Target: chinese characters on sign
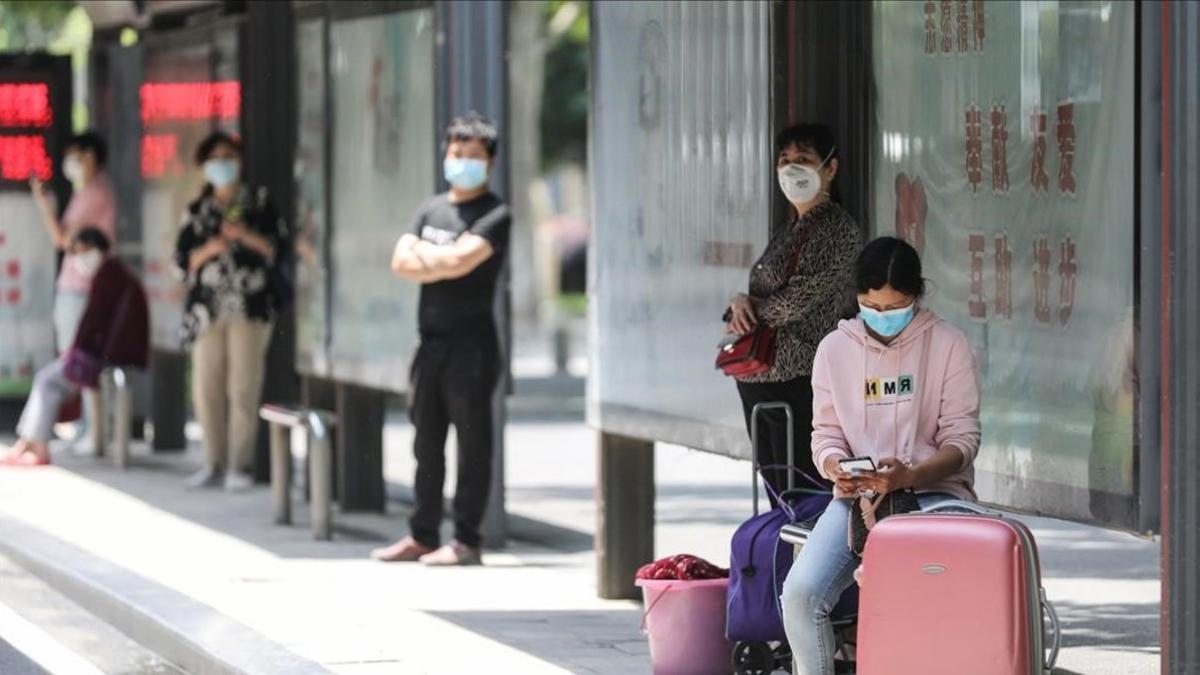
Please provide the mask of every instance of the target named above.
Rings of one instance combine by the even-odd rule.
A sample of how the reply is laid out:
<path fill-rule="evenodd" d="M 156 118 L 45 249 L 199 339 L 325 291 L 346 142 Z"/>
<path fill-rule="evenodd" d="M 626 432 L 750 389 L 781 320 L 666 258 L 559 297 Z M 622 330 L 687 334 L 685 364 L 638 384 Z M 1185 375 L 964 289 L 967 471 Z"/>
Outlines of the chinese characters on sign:
<path fill-rule="evenodd" d="M 1076 281 L 1079 269 L 1078 262 L 1076 258 L 1076 245 L 1069 234 L 1060 245 L 1060 262 L 1059 266 L 1060 284 L 1060 300 L 1059 317 L 1060 325 L 1065 327 L 1069 322 L 1074 305 Z"/>
<path fill-rule="evenodd" d="M 1075 195 L 1076 181 L 1073 165 L 1076 136 L 1074 118 L 1074 104 L 1070 102 L 1060 103 L 1057 109 L 1057 120 L 1056 133 L 1059 150 L 1060 165 L 1058 182 L 1060 194 Z"/>
<path fill-rule="evenodd" d="M 1058 105 L 1055 133 L 1059 151 L 1058 187 L 1060 194 L 1074 196 L 1076 189 L 1074 163 L 1076 134 L 1073 103 L 1065 102 Z M 994 104 L 990 114 L 992 190 L 998 193 L 1007 193 L 1010 187 L 1007 160 L 1007 113 L 1005 104 Z M 972 103 L 964 112 L 965 127 L 964 131 L 965 175 L 973 193 L 977 193 L 982 180 L 982 134 L 981 111 Z M 1040 108 L 1031 114 L 1031 129 L 1033 136 L 1033 151 L 1030 169 L 1030 182 L 1033 192 L 1047 192 L 1049 188 L 1049 176 L 1046 169 L 1047 144 L 1046 140 L 1047 114 Z"/>
<path fill-rule="evenodd" d="M 1040 235 L 1034 239 L 1034 268 L 1033 273 L 1034 295 L 1034 312 L 1035 320 L 1040 324 L 1049 325 L 1051 313 L 1049 299 L 1051 253 L 1047 236 Z"/>
<path fill-rule="evenodd" d="M 965 163 L 967 179 L 973 193 L 977 192 L 982 180 L 982 119 L 980 110 L 972 104 L 965 112 L 965 130 L 966 134 L 965 151 Z"/>
<path fill-rule="evenodd" d="M 992 175 L 992 188 L 994 192 L 1008 193 L 1009 183 L 1007 163 L 1007 144 L 1008 134 L 1006 122 L 1007 118 L 1004 105 L 994 105 L 990 114 L 991 129 Z"/>
<path fill-rule="evenodd" d="M 1038 325 L 1051 326 L 1054 320 L 1050 299 L 1052 276 L 1053 251 L 1048 235 L 1042 234 L 1035 237 L 1033 244 L 1033 317 Z M 1013 318 L 1013 283 L 1012 272 L 1013 256 L 1007 232 L 994 237 L 994 295 L 992 306 L 996 318 L 1008 321 Z M 971 319 L 982 321 L 988 318 L 988 304 L 984 294 L 986 235 L 980 232 L 973 232 L 968 235 L 969 277 L 968 313 Z M 1058 324 L 1063 327 L 1068 326 L 1073 311 L 1079 266 L 1074 239 L 1068 233 L 1059 244 L 1059 259 L 1058 263 L 1059 291 Z"/>
<path fill-rule="evenodd" d="M 995 296 L 994 307 L 997 318 L 1011 320 L 1013 311 L 1012 288 L 1012 252 L 1010 248 L 1007 233 L 996 236 L 994 241 L 995 261 Z"/>
<path fill-rule="evenodd" d="M 986 245 L 985 235 L 981 233 L 971 233 L 968 239 L 968 246 L 970 253 L 970 281 L 969 314 L 972 319 L 983 320 L 987 315 L 987 306 L 983 296 L 984 273 L 983 268 L 983 257 Z"/>
<path fill-rule="evenodd" d="M 925 15 L 925 53 L 929 54 L 933 54 L 937 53 L 938 39 L 938 25 L 936 17 L 937 11 L 937 6 L 934 0 L 927 0 L 924 7 Z"/>
<path fill-rule="evenodd" d="M 940 3 L 933 0 L 927 0 L 924 4 L 924 52 L 931 55 L 936 54 L 983 52 L 986 32 L 986 18 L 983 0 L 940 0 Z"/>
<path fill-rule="evenodd" d="M 1047 115 L 1044 110 L 1039 109 L 1033 113 L 1031 127 L 1034 134 L 1034 145 L 1030 179 L 1033 192 L 1046 192 L 1049 187 L 1049 177 L 1045 169 L 1045 165 L 1047 145 L 1046 143 Z"/>

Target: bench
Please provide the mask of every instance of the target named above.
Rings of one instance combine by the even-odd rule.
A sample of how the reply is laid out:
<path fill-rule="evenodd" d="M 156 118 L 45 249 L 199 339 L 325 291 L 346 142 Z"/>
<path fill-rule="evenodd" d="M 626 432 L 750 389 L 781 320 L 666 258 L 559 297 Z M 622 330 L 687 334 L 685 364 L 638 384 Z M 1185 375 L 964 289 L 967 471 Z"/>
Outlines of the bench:
<path fill-rule="evenodd" d="M 292 462 L 290 431 L 294 428 L 306 429 L 311 522 L 314 539 L 329 541 L 332 537 L 331 515 L 332 493 L 332 454 L 331 435 L 337 417 L 331 412 L 271 404 L 260 407 L 260 417 L 270 424 L 271 485 L 275 508 L 275 523 L 283 525 L 291 525 Z"/>

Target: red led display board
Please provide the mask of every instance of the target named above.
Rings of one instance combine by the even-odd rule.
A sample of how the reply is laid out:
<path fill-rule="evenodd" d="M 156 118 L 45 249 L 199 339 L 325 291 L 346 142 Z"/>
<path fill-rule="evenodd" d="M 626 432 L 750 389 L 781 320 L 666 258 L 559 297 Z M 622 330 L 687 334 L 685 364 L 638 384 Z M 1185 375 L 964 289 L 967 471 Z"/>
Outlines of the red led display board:
<path fill-rule="evenodd" d="M 45 128 L 51 125 L 53 118 L 53 110 L 50 102 L 49 87 L 47 83 L 0 83 L 0 126 L 13 127 Z"/>
<path fill-rule="evenodd" d="M 236 120 L 240 115 L 241 95 L 240 81 L 232 80 L 204 82 L 151 82 L 143 84 L 140 89 L 141 116 L 145 132 L 142 143 L 141 164 L 143 178 L 151 179 L 182 174 L 184 169 L 181 163 L 180 135 L 175 126 L 188 123 Z"/>
<path fill-rule="evenodd" d="M 45 181 L 53 177 L 54 166 L 48 151 L 46 134 L 50 131 L 55 119 L 54 108 L 51 98 L 51 88 L 48 82 L 22 82 L 0 81 L 0 181 L 24 182 L 33 176 Z"/>
<path fill-rule="evenodd" d="M 45 138 L 41 135 L 0 135 L 0 179 L 7 181 L 25 181 L 34 176 L 43 181 L 47 181 L 53 176 L 53 165 L 47 152 Z"/>
<path fill-rule="evenodd" d="M 147 125 L 157 122 L 173 121 L 220 120 L 236 119 L 239 115 L 241 98 L 240 83 L 236 81 L 218 81 L 214 82 L 156 82 L 143 84 L 140 91 L 142 122 Z"/>

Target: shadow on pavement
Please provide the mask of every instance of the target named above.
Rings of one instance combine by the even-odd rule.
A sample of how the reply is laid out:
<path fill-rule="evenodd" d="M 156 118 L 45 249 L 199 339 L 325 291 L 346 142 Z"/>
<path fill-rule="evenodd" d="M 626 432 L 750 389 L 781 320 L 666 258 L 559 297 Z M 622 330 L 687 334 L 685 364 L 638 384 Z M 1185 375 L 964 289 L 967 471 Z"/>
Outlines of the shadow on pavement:
<path fill-rule="evenodd" d="M 1105 651 L 1159 653 L 1158 643 L 1160 622 L 1159 607 L 1156 603 L 1136 603 L 1087 605 L 1061 601 L 1054 603 L 1062 624 L 1062 648 L 1086 647 Z"/>
<path fill-rule="evenodd" d="M 538 658 L 574 673 L 585 673 L 633 675 L 650 672 L 649 648 L 645 637 L 640 634 L 641 610 L 631 609 L 560 611 L 489 611 L 433 612 L 428 614 Z M 587 644 L 586 650 L 571 645 Z"/>
<path fill-rule="evenodd" d="M 70 451 L 59 451 L 54 454 L 56 466 L 87 480 L 120 492 L 153 508 L 238 539 L 282 558 L 353 559 L 366 557 L 372 548 L 404 534 L 407 527 L 402 514 L 334 513 L 334 541 L 316 542 L 310 535 L 307 502 L 293 497 L 293 525 L 279 527 L 273 523 L 273 509 L 269 488 L 263 485 L 243 494 L 228 494 L 220 490 L 188 491 L 182 483 L 196 467 L 188 456 L 180 454 L 147 455 L 135 453 L 127 470 L 118 470 L 105 458 L 71 456 Z"/>

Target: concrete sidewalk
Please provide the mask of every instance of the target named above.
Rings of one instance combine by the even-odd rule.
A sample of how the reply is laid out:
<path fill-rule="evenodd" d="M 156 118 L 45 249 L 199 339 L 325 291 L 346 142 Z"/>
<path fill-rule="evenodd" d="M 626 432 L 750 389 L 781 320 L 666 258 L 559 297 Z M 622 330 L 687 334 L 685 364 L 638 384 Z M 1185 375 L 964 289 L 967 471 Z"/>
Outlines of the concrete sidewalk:
<path fill-rule="evenodd" d="M 131 470 L 120 472 L 103 461 L 56 455 L 60 465 L 46 470 L 0 471 L 0 549 L 79 603 L 190 672 L 487 673 L 649 673 L 648 649 L 639 631 L 640 605 L 596 600 L 590 534 L 594 526 L 595 438 L 576 418 L 514 419 L 508 430 L 508 499 L 516 533 L 539 541 L 516 541 L 506 550 L 489 554 L 485 568 L 444 570 L 373 563 L 365 558 L 370 548 L 404 533 L 404 507 L 393 503 L 388 514 L 336 515 L 335 542 L 312 542 L 302 508 L 293 528 L 272 526 L 269 492 L 263 487 L 245 495 L 183 492 L 180 481 L 200 462 L 197 450 L 178 456 L 137 454 Z M 1061 673 L 1157 673 L 1157 545 L 1125 535 L 1053 521 L 1033 521 L 1043 556 L 1045 583 L 1067 626 Z M 748 465 L 667 445 L 658 447 L 658 555 L 690 551 L 724 564 L 730 533 L 750 512 Z M 398 496 L 411 479 L 410 428 L 397 416 L 387 428 L 386 474 Z"/>

